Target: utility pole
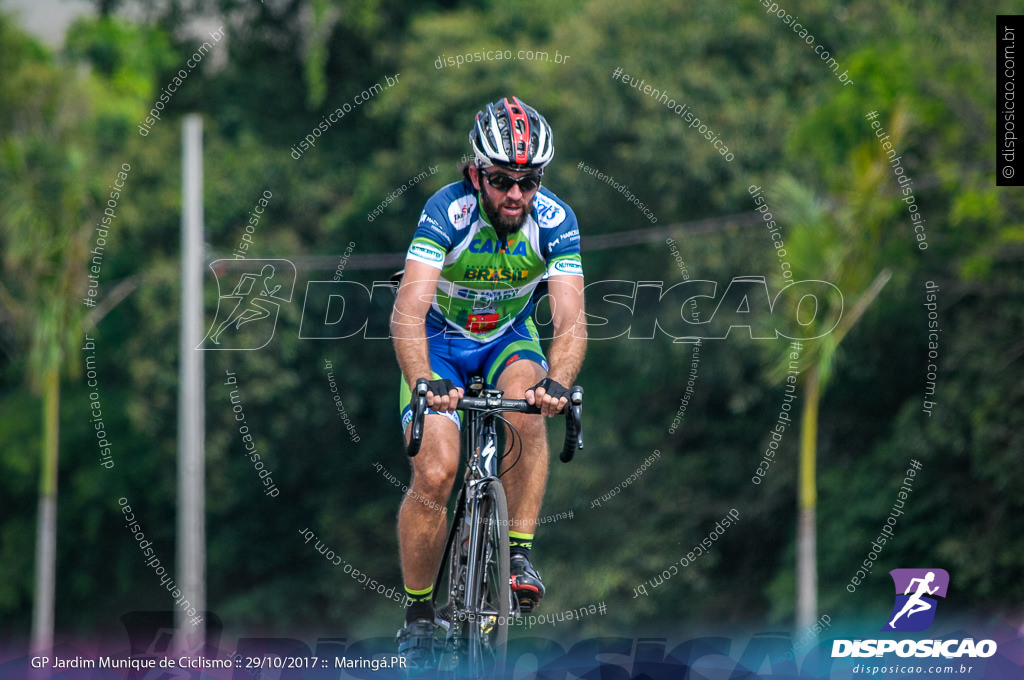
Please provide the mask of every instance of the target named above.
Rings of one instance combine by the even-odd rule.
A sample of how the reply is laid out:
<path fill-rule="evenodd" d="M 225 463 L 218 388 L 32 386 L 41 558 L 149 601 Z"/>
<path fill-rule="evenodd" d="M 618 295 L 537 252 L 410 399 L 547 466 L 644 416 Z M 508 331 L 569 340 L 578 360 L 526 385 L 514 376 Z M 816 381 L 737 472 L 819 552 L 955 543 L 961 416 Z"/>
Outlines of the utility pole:
<path fill-rule="evenodd" d="M 206 568 L 205 513 L 205 432 L 204 363 L 203 352 L 197 349 L 203 338 L 202 276 L 203 272 L 203 185 L 202 118 L 197 114 L 189 114 L 183 120 L 183 150 L 182 262 L 178 453 L 177 572 L 183 597 L 197 612 L 191 619 L 182 607 L 175 604 L 176 651 L 185 654 L 201 653 L 205 646 L 206 626 L 202 617 L 206 611 L 205 572 Z"/>

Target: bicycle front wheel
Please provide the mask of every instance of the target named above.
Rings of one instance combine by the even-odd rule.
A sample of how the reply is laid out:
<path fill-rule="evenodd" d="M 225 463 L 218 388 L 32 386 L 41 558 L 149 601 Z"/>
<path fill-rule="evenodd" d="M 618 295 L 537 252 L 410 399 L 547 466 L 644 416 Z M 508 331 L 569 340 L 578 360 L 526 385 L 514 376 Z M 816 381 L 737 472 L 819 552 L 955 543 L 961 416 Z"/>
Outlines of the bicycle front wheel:
<path fill-rule="evenodd" d="M 505 493 L 500 480 L 492 479 L 485 482 L 474 508 L 465 604 L 468 637 L 467 660 L 470 677 L 499 674 L 503 671 L 508 632 L 511 600 L 509 554 L 508 519 Z"/>

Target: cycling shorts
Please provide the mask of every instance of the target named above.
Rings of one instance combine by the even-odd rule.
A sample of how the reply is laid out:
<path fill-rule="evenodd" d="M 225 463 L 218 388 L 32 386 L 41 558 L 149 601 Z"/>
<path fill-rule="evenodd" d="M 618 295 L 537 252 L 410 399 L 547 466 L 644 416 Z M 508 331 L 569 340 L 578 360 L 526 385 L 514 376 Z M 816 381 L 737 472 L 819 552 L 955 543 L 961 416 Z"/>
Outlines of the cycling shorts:
<path fill-rule="evenodd" d="M 434 380 L 448 379 L 457 387 L 465 390 L 470 378 L 483 375 L 488 385 L 496 385 L 501 374 L 509 365 L 522 360 L 530 360 L 539 363 L 546 373 L 548 366 L 539 341 L 539 335 L 531 317 L 509 328 L 510 329 L 497 338 L 484 343 L 447 332 L 427 321 L 426 328 L 428 338 L 430 362 Z M 402 376 L 399 405 L 403 432 L 412 419 L 411 392 L 406 379 Z M 461 415 L 457 412 L 442 413 L 461 428 Z M 438 413 L 431 409 L 427 413 Z"/>

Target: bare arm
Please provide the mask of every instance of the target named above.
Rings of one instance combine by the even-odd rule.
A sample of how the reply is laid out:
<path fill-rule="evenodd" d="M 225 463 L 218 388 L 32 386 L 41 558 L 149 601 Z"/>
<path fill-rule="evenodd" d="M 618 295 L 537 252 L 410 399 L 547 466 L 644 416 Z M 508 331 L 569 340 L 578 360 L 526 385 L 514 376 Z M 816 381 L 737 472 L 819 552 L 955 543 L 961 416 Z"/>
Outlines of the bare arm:
<path fill-rule="evenodd" d="M 426 335 L 425 320 L 435 294 L 440 270 L 419 262 L 407 261 L 405 272 L 397 294 L 391 321 L 391 334 L 400 368 L 411 389 L 420 377 L 430 380 L 433 376 L 429 357 L 429 348 Z M 452 410 L 460 394 L 457 390 L 453 390 L 447 395 L 435 395 L 428 391 L 428 405 L 435 410 Z"/>
<path fill-rule="evenodd" d="M 571 387 L 583 362 L 587 340 L 587 330 L 584 314 L 584 277 L 568 275 L 549 276 L 548 287 L 552 312 L 554 335 L 549 351 L 549 368 L 548 377 L 565 387 Z M 567 398 L 556 399 L 546 394 L 544 388 L 526 391 L 527 402 L 540 404 L 543 415 L 550 416 L 558 414 L 567 402 Z"/>

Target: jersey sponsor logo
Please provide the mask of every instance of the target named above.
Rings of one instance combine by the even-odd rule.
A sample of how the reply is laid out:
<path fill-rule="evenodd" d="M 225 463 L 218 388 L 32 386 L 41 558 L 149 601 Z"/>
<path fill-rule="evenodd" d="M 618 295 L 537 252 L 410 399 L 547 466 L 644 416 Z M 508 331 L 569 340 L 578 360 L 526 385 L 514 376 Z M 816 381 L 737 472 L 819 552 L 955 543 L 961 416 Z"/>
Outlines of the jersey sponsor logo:
<path fill-rule="evenodd" d="M 535 196 L 534 203 L 534 208 L 537 214 L 538 222 L 542 222 L 542 226 L 551 227 L 556 226 L 562 222 L 566 215 L 565 210 L 558 204 L 539 193 Z"/>
<path fill-rule="evenodd" d="M 573 242 L 579 241 L 579 229 L 574 229 L 562 234 L 550 242 L 550 247 L 553 248 L 562 241 Z"/>
<path fill-rule="evenodd" d="M 578 275 L 582 275 L 583 271 L 581 263 L 577 260 L 573 259 L 563 259 L 555 262 L 553 268 L 556 273 Z"/>
<path fill-rule="evenodd" d="M 530 271 L 526 269 L 512 269 L 500 267 L 479 267 L 471 266 L 466 268 L 464 275 L 464 280 L 469 281 L 507 281 L 516 282 L 526 280 Z"/>
<path fill-rule="evenodd" d="M 475 196 L 470 195 L 459 198 L 451 203 L 448 208 L 448 216 L 451 223 L 456 229 L 462 229 L 468 227 L 470 223 L 470 217 L 476 207 L 477 200 Z"/>
<path fill-rule="evenodd" d="M 493 291 L 487 290 L 480 291 L 466 288 L 462 288 L 457 291 L 457 296 L 469 300 L 481 301 L 489 303 L 513 299 L 518 296 L 520 289 L 514 288 Z"/>
<path fill-rule="evenodd" d="M 442 250 L 432 245 L 421 243 L 413 243 L 410 247 L 409 254 L 431 262 L 443 262 L 444 258 L 444 254 Z"/>
<path fill-rule="evenodd" d="M 527 256 L 526 241 L 522 240 L 518 241 L 509 241 L 507 250 L 498 241 L 490 239 L 474 239 L 469 246 L 469 252 L 477 254 L 482 253 L 495 254 L 509 254 L 515 256 Z"/>
<path fill-rule="evenodd" d="M 428 224 L 437 227 L 439 226 L 438 222 L 429 216 L 425 210 L 421 214 L 418 225 Z"/>

